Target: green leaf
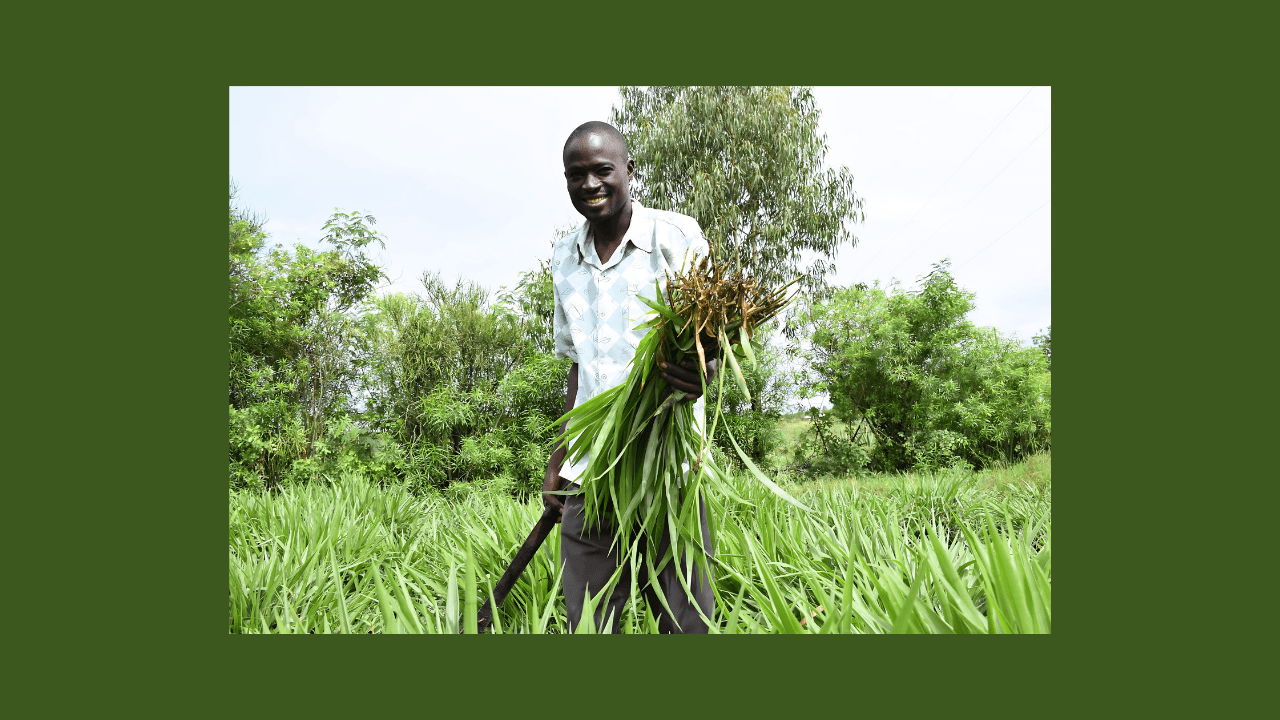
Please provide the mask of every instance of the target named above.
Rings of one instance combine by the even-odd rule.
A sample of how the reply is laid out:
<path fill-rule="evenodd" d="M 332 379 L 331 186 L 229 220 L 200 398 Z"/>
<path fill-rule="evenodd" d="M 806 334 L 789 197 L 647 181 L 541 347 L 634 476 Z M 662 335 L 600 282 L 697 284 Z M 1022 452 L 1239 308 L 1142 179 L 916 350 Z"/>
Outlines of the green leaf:
<path fill-rule="evenodd" d="M 395 615 L 391 601 L 383 585 L 380 575 L 380 568 L 376 562 L 371 565 L 371 572 L 374 578 L 379 607 L 384 623 L 384 634 L 400 634 L 400 627 Z"/>
<path fill-rule="evenodd" d="M 747 400 L 751 401 L 751 396 L 742 371 L 738 364 L 733 352 L 723 353 L 728 360 L 734 374 L 735 379 Z M 726 336 L 723 331 L 720 334 L 722 346 L 726 348 L 730 347 Z"/>
<path fill-rule="evenodd" d="M 761 472 L 736 442 L 727 424 L 725 428 L 726 435 L 730 440 L 738 455 L 750 472 L 763 484 L 779 497 L 806 512 L 812 512 L 812 510 L 792 497 Z"/>
<path fill-rule="evenodd" d="M 641 295 L 637 294 L 635 297 L 639 300 L 664 316 L 668 320 L 673 323 L 680 325 L 684 323 L 684 319 L 680 318 L 676 313 L 663 304 L 656 303 Z"/>
<path fill-rule="evenodd" d="M 476 565 L 469 537 L 464 546 L 465 554 L 464 592 L 465 601 L 463 622 L 465 634 L 478 634 L 477 581 Z"/>
<path fill-rule="evenodd" d="M 751 364 L 753 369 L 758 369 L 758 365 L 757 360 L 751 345 L 751 341 L 746 331 L 745 327 L 739 326 L 739 332 L 740 346 Z"/>

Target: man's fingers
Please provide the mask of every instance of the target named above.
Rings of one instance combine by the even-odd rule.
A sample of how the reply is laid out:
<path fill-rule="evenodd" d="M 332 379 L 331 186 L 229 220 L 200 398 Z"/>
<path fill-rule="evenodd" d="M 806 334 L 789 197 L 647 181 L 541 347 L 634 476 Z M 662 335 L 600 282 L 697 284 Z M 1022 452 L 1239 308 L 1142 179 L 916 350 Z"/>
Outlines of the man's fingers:
<path fill-rule="evenodd" d="M 700 367 L 697 359 L 687 359 L 681 363 L 663 363 L 663 376 L 669 380 L 674 378 L 696 388 L 700 393 L 702 380 L 699 376 Z M 716 362 L 709 359 L 706 379 L 714 377 L 716 370 Z M 687 391 L 687 387 L 680 388 Z"/>
<path fill-rule="evenodd" d="M 560 523 L 563 516 L 563 503 L 557 496 L 545 495 L 544 493 L 543 497 L 545 506 L 555 508 L 558 512 L 555 522 Z"/>
<path fill-rule="evenodd" d="M 700 384 L 696 385 L 685 379 L 679 378 L 669 373 L 664 372 L 663 377 L 670 386 L 686 393 L 694 393 L 701 394 L 702 389 Z"/>

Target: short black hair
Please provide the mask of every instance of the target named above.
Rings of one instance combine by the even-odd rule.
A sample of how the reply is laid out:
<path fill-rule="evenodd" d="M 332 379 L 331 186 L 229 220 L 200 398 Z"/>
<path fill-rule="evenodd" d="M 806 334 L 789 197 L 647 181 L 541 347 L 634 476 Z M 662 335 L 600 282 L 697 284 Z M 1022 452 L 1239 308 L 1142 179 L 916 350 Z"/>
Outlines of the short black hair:
<path fill-rule="evenodd" d="M 629 151 L 625 137 L 613 126 L 603 121 L 589 121 L 577 127 L 565 141 L 564 150 L 568 148 L 571 143 L 580 138 L 593 133 L 597 133 L 615 138 L 622 144 L 624 161 L 629 160 Z"/>

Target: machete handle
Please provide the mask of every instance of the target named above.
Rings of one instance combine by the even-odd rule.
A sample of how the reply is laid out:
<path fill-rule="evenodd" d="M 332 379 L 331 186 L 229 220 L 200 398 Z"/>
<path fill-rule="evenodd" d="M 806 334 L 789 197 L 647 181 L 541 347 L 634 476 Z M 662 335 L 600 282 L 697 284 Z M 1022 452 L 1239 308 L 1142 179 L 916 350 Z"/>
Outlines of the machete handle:
<path fill-rule="evenodd" d="M 526 540 L 516 553 L 511 563 L 494 588 L 492 600 L 493 605 L 500 607 L 514 585 L 545 540 L 560 516 L 561 510 L 551 507 L 546 507 Z M 478 613 L 477 631 L 482 634 L 492 625 L 494 608 L 487 599 Z"/>

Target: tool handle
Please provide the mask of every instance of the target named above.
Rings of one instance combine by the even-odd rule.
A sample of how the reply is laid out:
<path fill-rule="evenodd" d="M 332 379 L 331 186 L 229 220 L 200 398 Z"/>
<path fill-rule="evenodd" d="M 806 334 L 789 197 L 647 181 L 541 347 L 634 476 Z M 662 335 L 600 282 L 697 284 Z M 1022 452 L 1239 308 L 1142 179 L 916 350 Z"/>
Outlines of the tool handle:
<path fill-rule="evenodd" d="M 540 517 L 526 540 L 515 555 L 510 565 L 501 577 L 493 590 L 493 603 L 500 607 L 507 595 L 545 540 L 547 536 L 555 525 L 561 511 L 548 506 Z M 487 599 L 479 612 L 477 628 L 479 633 L 484 633 L 492 623 L 494 609 Z"/>

